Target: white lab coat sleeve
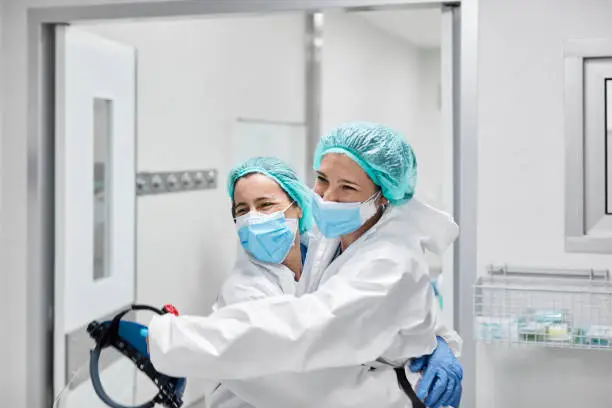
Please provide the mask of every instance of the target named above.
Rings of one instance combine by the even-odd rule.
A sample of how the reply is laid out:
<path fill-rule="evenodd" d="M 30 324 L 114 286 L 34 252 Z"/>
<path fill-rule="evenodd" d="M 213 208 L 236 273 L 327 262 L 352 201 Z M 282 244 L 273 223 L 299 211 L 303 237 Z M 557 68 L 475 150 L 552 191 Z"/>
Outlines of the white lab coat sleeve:
<path fill-rule="evenodd" d="M 440 311 L 439 306 L 436 301 L 435 309 L 436 307 L 436 324 L 435 335 L 441 337 L 446 342 L 456 358 L 460 357 L 462 352 L 463 340 L 456 331 L 446 326 L 442 320 Z"/>
<path fill-rule="evenodd" d="M 442 319 L 442 311 L 438 302 L 434 296 L 433 298 L 432 307 L 435 317 L 435 335 L 442 338 L 446 342 L 456 358 L 460 358 L 463 344 L 463 340 L 456 331 L 447 326 Z"/>
<path fill-rule="evenodd" d="M 251 405 L 243 401 L 238 397 L 223 384 L 218 384 L 218 386 L 211 392 L 205 395 L 204 400 L 207 408 L 255 408 Z"/>
<path fill-rule="evenodd" d="M 215 311 L 226 306 L 242 302 L 259 299 L 282 294 L 281 288 L 273 284 L 262 275 L 264 271 L 259 271 L 247 262 L 238 262 L 232 273 L 222 286 L 218 294 L 217 299 L 211 310 Z M 207 381 L 208 388 L 206 389 L 204 398 L 207 408 L 254 408 L 253 406 L 243 401 L 233 392 L 228 388 L 225 382 L 222 384 L 217 381 Z"/>
<path fill-rule="evenodd" d="M 231 305 L 218 310 L 208 317 L 163 315 L 154 317 L 149 326 L 149 339 L 151 362 L 160 372 L 176 376 L 197 376 L 214 379 L 244 379 L 285 372 L 302 372 L 332 367 L 352 366 L 374 361 L 387 349 L 401 328 L 418 327 L 430 318 L 428 292 L 423 287 L 429 287 L 429 276 L 421 263 L 402 248 L 396 248 L 388 243 L 380 243 L 356 254 L 331 278 L 315 292 L 299 298 L 285 295 Z"/>
<path fill-rule="evenodd" d="M 240 273 L 236 273 L 228 278 L 221 288 L 218 294 L 217 299 L 213 308 L 213 312 L 225 306 L 247 301 L 266 298 L 266 297 L 273 296 L 270 290 L 265 290 L 257 279 L 244 276 Z M 281 294 L 279 289 L 275 295 Z"/>
<path fill-rule="evenodd" d="M 455 356 L 459 359 L 463 341 L 457 333 L 442 322 L 441 310 L 438 301 L 431 290 L 430 307 L 431 317 L 429 326 L 423 325 L 417 328 L 413 327 L 404 328 L 398 333 L 398 337 L 392 346 L 381 357 L 381 359 L 396 366 L 400 366 L 409 363 L 411 359 L 430 354 L 433 350 L 425 353 L 422 348 L 416 350 L 413 346 L 415 342 L 420 343 L 424 334 L 429 331 L 432 337 L 435 335 L 444 339 Z"/>

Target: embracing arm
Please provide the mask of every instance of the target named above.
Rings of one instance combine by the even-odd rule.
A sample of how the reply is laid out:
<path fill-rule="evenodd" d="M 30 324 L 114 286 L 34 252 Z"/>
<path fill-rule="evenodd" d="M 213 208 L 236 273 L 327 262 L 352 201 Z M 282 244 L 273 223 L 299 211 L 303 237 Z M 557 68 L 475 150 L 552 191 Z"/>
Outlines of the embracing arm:
<path fill-rule="evenodd" d="M 440 309 L 436 301 L 435 309 L 436 307 L 436 327 L 435 334 L 444 340 L 452 351 L 456 358 L 460 358 L 463 344 L 463 340 L 456 331 L 452 329 L 443 323 L 441 319 Z"/>
<path fill-rule="evenodd" d="M 355 255 L 355 262 L 350 262 L 315 292 L 299 298 L 285 295 L 232 305 L 218 310 L 208 317 L 186 316 L 154 316 L 149 328 L 151 361 L 159 371 L 176 376 L 197 376 L 216 379 L 243 379 L 285 372 L 301 372 L 325 368 L 357 365 L 375 360 L 386 350 L 402 327 L 417 326 L 430 317 L 422 306 L 427 300 L 421 285 L 429 285 L 428 275 L 420 273 L 418 263 L 408 255 L 398 255 L 399 251 L 382 246 L 367 254 Z"/>

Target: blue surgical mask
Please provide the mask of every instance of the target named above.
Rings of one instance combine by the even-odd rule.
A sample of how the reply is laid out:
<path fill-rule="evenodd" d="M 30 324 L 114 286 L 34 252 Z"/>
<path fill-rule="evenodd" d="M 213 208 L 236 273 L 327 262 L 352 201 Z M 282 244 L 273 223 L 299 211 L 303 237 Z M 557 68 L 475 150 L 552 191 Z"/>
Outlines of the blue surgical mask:
<path fill-rule="evenodd" d="M 312 208 L 314 220 L 320 232 L 327 238 L 334 238 L 354 232 L 364 224 L 369 219 L 376 214 L 378 208 L 376 204 L 376 200 L 379 196 L 380 192 L 375 193 L 374 195 L 364 202 L 345 203 L 325 201 L 317 194 L 313 192 Z"/>
<path fill-rule="evenodd" d="M 243 247 L 251 256 L 260 261 L 270 263 L 279 264 L 287 257 L 294 242 L 299 220 L 295 218 L 285 218 L 284 211 L 280 211 L 269 214 L 265 214 L 256 212 L 252 212 L 236 218 L 236 227 L 240 241 Z"/>

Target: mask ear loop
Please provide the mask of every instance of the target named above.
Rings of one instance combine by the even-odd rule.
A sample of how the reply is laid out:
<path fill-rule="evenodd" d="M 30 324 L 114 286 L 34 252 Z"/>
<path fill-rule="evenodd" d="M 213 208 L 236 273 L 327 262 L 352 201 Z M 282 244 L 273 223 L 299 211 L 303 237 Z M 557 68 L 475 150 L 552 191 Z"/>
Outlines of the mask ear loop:
<path fill-rule="evenodd" d="M 378 198 L 383 197 L 384 199 L 384 195 L 382 193 L 382 189 L 379 189 L 371 198 L 366 201 L 366 202 L 371 201 L 376 201 Z M 387 199 L 387 202 L 379 206 L 377 209 L 380 209 L 383 213 L 385 212 L 387 208 L 389 203 Z"/>
<path fill-rule="evenodd" d="M 285 219 L 285 223 L 287 223 L 287 220 L 291 219 L 295 219 L 296 221 L 296 229 L 294 232 L 295 235 L 298 232 L 299 228 L 299 217 L 297 218 L 287 218 L 285 212 L 293 206 L 296 202 L 294 199 L 289 206 L 285 208 L 282 212 Z M 296 243 L 292 244 L 293 245 Z"/>
<path fill-rule="evenodd" d="M 381 191 L 380 189 L 378 190 L 366 200 L 363 203 L 363 204 L 371 202 L 376 200 L 377 199 L 381 196 Z"/>
<path fill-rule="evenodd" d="M 294 199 L 286 208 L 281 211 L 283 214 L 295 204 L 296 204 L 296 202 Z"/>

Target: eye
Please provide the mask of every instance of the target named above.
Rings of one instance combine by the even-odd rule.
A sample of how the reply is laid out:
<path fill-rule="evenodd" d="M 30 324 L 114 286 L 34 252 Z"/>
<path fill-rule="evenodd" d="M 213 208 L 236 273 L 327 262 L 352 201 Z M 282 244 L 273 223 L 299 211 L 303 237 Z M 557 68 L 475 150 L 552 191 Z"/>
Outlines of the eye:
<path fill-rule="evenodd" d="M 343 185 L 342 188 L 344 190 L 352 191 L 356 191 L 357 190 L 353 187 L 348 185 Z"/>
<path fill-rule="evenodd" d="M 257 209 L 262 212 L 267 213 L 274 211 L 278 206 L 278 204 L 273 202 L 263 202 L 259 204 L 258 203 Z"/>
<path fill-rule="evenodd" d="M 317 177 L 317 181 L 321 182 L 322 183 L 327 183 L 328 181 L 323 176 L 319 175 Z"/>
<path fill-rule="evenodd" d="M 238 217 L 244 215 L 248 212 L 247 209 L 243 208 L 240 208 L 235 210 L 235 216 Z"/>

